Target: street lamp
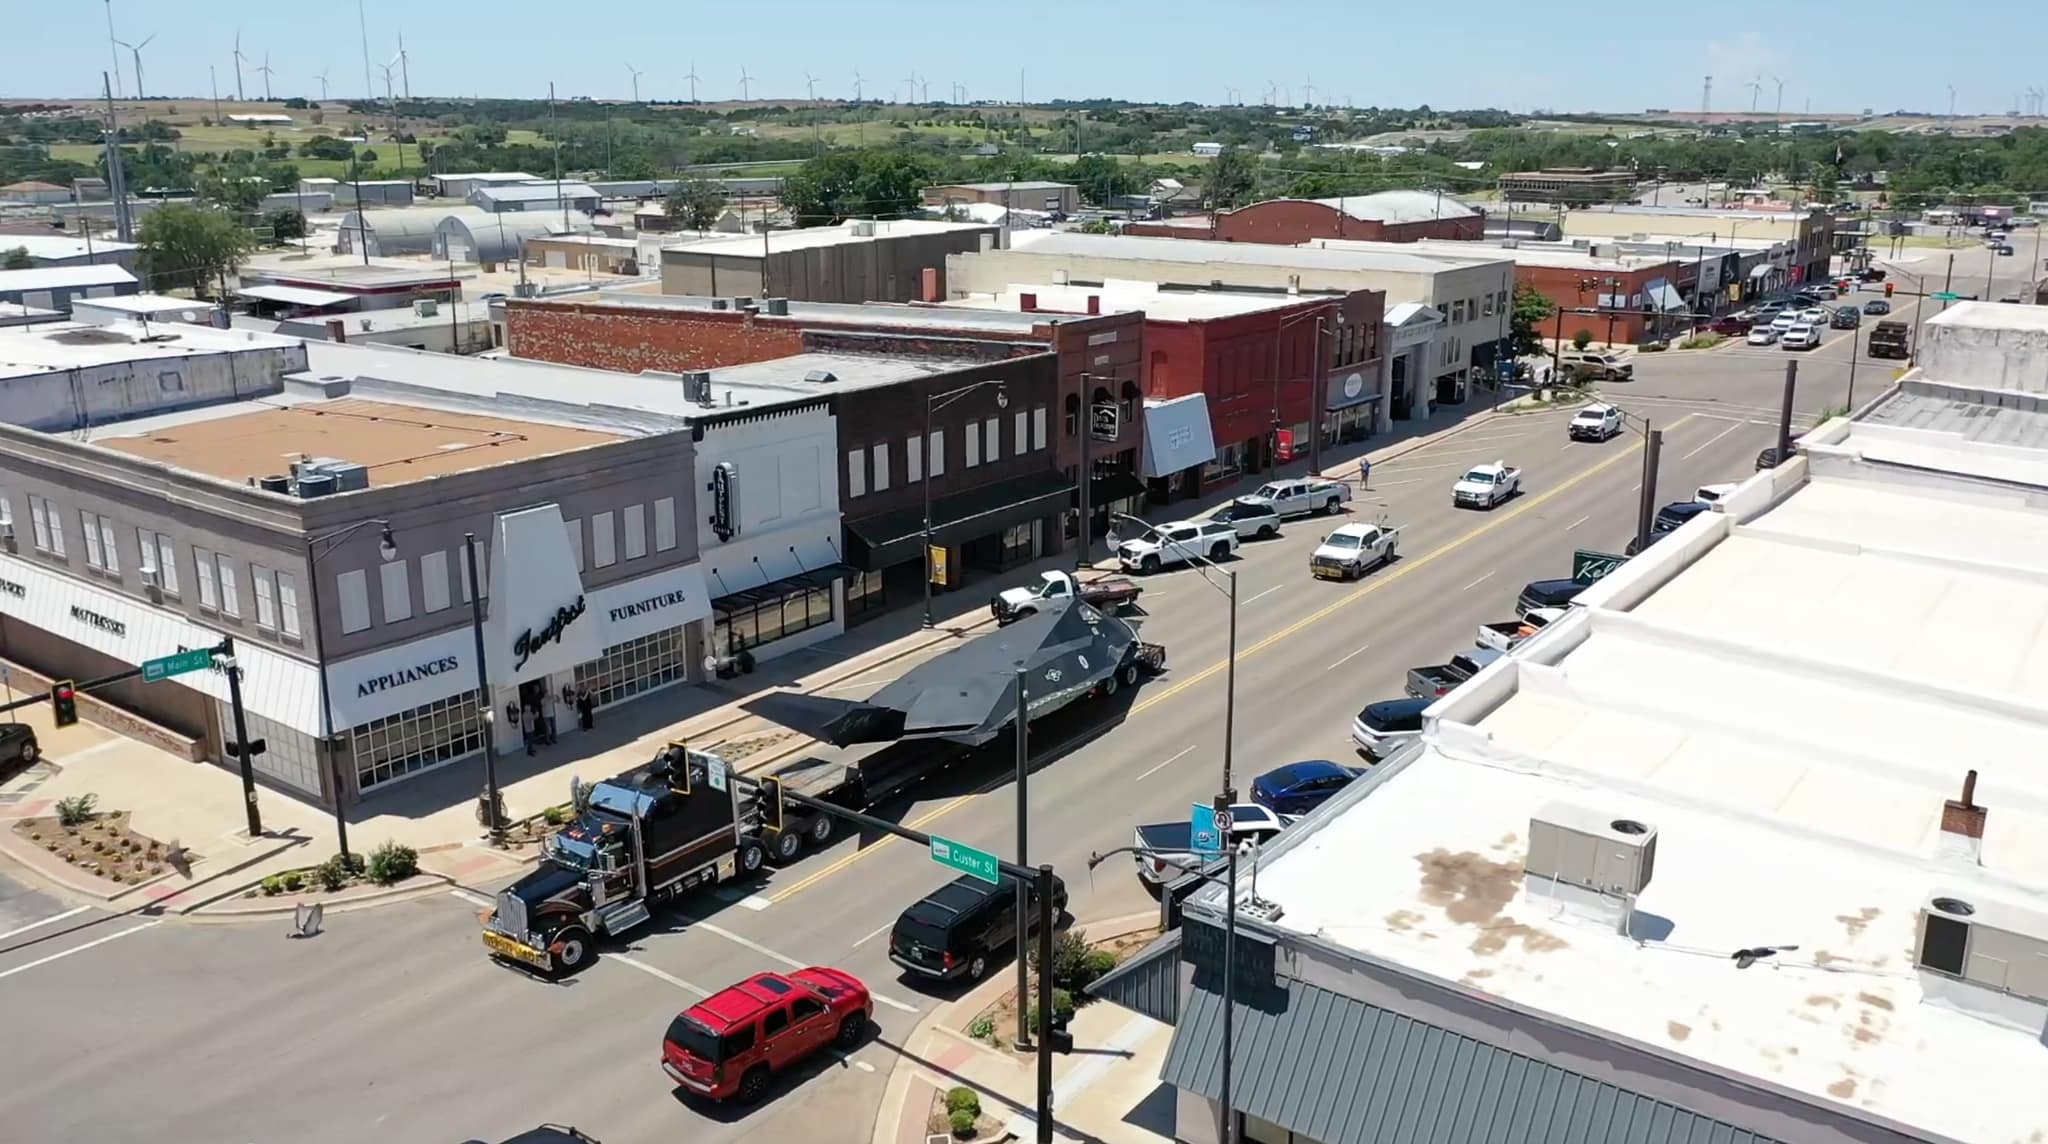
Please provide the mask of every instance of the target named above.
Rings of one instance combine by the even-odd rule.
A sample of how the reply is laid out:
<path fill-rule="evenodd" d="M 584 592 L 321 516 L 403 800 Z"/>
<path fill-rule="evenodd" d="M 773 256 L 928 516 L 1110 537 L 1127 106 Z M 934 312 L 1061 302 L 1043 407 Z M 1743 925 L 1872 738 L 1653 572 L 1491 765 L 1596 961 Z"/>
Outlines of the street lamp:
<path fill-rule="evenodd" d="M 922 541 L 924 550 L 923 629 L 934 627 L 931 588 L 934 566 L 932 555 L 932 496 L 933 470 L 931 445 L 933 433 L 933 417 L 935 412 L 980 389 L 992 386 L 996 388 L 996 404 L 998 409 L 1006 409 L 1008 404 L 1006 381 L 1001 379 L 984 379 L 948 391 L 927 396 L 924 439 L 922 445 L 923 524 Z"/>
<path fill-rule="evenodd" d="M 339 853 L 346 859 L 349 855 L 343 776 L 339 767 L 338 738 L 334 730 L 321 604 L 320 580 L 318 561 L 331 553 L 340 542 L 365 527 L 376 526 L 380 529 L 379 554 L 388 563 L 399 555 L 389 520 L 371 518 L 322 535 L 307 537 L 305 543 L 314 625 L 314 635 L 322 711 L 322 742 L 327 751 L 330 777 L 334 788 L 334 811 Z"/>
<path fill-rule="evenodd" d="M 1292 325 L 1312 319 L 1317 323 L 1317 330 L 1312 352 L 1311 382 L 1321 377 L 1320 367 L 1326 323 L 1333 315 L 1339 325 L 1344 319 L 1335 302 L 1329 302 L 1314 310 L 1306 311 L 1281 321 L 1275 329 L 1273 369 L 1273 401 L 1271 413 L 1271 438 L 1269 442 L 1268 469 L 1277 469 L 1278 437 L 1282 424 L 1279 406 L 1282 380 L 1281 367 L 1282 335 Z M 1318 404 L 1319 395 L 1312 392 L 1310 402 L 1312 468 L 1317 467 L 1320 457 L 1320 439 L 1321 419 Z"/>

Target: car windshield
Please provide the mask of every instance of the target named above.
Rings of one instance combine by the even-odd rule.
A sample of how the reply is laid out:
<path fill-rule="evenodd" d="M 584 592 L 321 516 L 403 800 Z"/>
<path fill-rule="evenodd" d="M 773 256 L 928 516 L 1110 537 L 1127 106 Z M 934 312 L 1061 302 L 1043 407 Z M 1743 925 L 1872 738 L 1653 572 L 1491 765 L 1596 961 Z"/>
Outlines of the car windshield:
<path fill-rule="evenodd" d="M 1362 537 L 1341 533 L 1333 533 L 1326 540 L 1326 545 L 1335 548 L 1355 549 L 1362 545 Z"/>
<path fill-rule="evenodd" d="M 1469 483 L 1482 484 L 1493 484 L 1495 479 L 1494 474 L 1485 470 L 1473 470 L 1465 474 L 1463 480 Z"/>

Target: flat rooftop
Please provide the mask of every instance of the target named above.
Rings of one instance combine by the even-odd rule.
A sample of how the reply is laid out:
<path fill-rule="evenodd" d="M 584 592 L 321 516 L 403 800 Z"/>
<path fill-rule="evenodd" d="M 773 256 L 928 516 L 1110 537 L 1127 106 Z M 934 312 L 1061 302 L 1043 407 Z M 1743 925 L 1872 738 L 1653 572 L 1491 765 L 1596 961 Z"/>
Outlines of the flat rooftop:
<path fill-rule="evenodd" d="M 820 303 L 788 301 L 788 318 L 792 321 L 893 327 L 908 329 L 974 329 L 1029 335 L 1035 326 L 1087 315 L 1008 312 L 962 305 L 955 302 L 938 305 L 886 303 Z M 521 301 L 517 304 L 611 307 L 626 309 L 732 313 L 729 299 L 714 299 L 707 296 L 651 294 L 611 288 L 594 291 L 569 293 Z M 726 302 L 726 308 L 720 312 L 714 302 Z"/>
<path fill-rule="evenodd" d="M 0 234 L 0 252 L 23 248 L 34 258 L 57 260 L 116 254 L 140 249 L 139 244 L 119 242 L 95 236 L 89 242 L 85 237 L 51 233 L 47 234 Z"/>
<path fill-rule="evenodd" d="M 949 305 L 1022 313 L 1022 294 L 1034 294 L 1037 305 L 1065 311 L 1072 315 L 1085 316 L 1091 298 L 1096 298 L 1103 312 L 1144 312 L 1148 319 L 1167 321 L 1204 321 L 1322 303 L 1321 299 L 1291 295 L 1220 291 L 1161 290 L 1156 283 L 1109 280 L 1100 287 L 1016 283 L 999 295 L 975 295 L 950 301 Z"/>
<path fill-rule="evenodd" d="M 1909 375 L 1898 387 L 1814 451 L 1820 456 L 1845 455 L 1864 461 L 1929 469 L 2048 489 L 2048 398 L 1950 385 Z M 2008 310 L 2035 310 L 2031 307 L 2002 307 Z"/>
<path fill-rule="evenodd" d="M 335 457 L 367 466 L 372 487 L 383 487 L 589 447 L 621 439 L 615 435 L 564 426 L 426 408 L 375 400 L 349 398 L 276 407 L 266 405 L 223 416 L 216 410 L 179 422 L 160 417 L 134 436 L 96 435 L 96 446 L 232 481 L 288 472 L 290 463 L 301 456 Z"/>
<path fill-rule="evenodd" d="M 220 330 L 205 326 L 182 323 L 144 327 L 139 324 L 91 325 L 72 323 L 0 331 L 0 378 L 29 376 L 57 371 L 140 361 L 158 361 L 203 355 L 265 350 L 299 345 L 298 340 L 242 330 Z"/>
<path fill-rule="evenodd" d="M 1257 890 L 1285 908 L 1278 925 L 1651 1050 L 1792 1089 L 1808 1100 L 1960 1140 L 2027 1140 L 2040 1135 L 2041 1038 L 1931 1000 L 1913 963 L 1919 910 L 1935 894 L 2040 912 L 2048 903 L 2048 615 L 2048 516 L 2015 497 L 1972 496 L 1873 479 L 1813 479 L 1744 524 L 1714 513 L 1644 555 L 1509 659 L 1435 705 L 1425 747 L 1263 865 Z M 1633 936 L 1528 891 L 1523 871 L 1532 814 L 1554 802 L 1650 824 L 1658 833 L 1654 875 L 1636 902 Z M 1937 857 L 1943 806 L 1974 767 L 1987 816 L 1980 865 Z M 1767 961 L 1742 969 L 1732 952 L 1763 945 L 1784 947 Z"/>
<path fill-rule="evenodd" d="M 154 314 L 166 312 L 190 312 L 202 316 L 216 308 L 216 303 L 174 296 L 144 293 L 75 299 L 74 304 L 96 309 L 138 314 Z"/>
<path fill-rule="evenodd" d="M 1938 327 L 1991 330 L 2024 333 L 2048 331 L 2048 307 L 2021 304 L 2001 303 L 1980 300 L 1960 302 L 1951 306 L 1945 311 L 1927 319 L 1928 327 Z"/>
<path fill-rule="evenodd" d="M 1044 230 L 1028 247 L 1018 246 L 1025 254 L 1061 257 L 1129 260 L 1205 265 L 1218 263 L 1294 268 L 1339 272 L 1366 272 L 1435 274 L 1458 268 L 1452 259 L 1417 255 L 1403 243 L 1360 243 L 1349 240 L 1323 241 L 1294 246 L 1143 236 L 1108 236 Z M 1464 259 L 1464 266 L 1501 265 L 1509 260 L 1492 252 Z"/>
<path fill-rule="evenodd" d="M 929 220 L 904 219 L 872 222 L 873 234 L 858 234 L 852 222 L 838 226 L 769 231 L 765 246 L 774 253 L 854 243 L 865 243 L 897 238 L 953 232 L 989 232 L 994 229 L 986 224 L 957 223 Z M 680 242 L 666 246 L 663 250 L 730 257 L 761 257 L 764 246 L 763 237 L 757 234 Z"/>
<path fill-rule="evenodd" d="M 1640 269 L 1686 259 L 1679 255 L 1620 250 L 1611 255 L 1595 253 L 1593 247 L 1610 248 L 1616 243 L 1595 243 L 1583 248 L 1564 243 L 1535 243 L 1520 240 L 1515 247 L 1507 247 L 1493 241 L 1469 242 L 1442 240 L 1425 240 L 1411 245 L 1419 247 L 1418 253 L 1428 256 L 1474 257 L 1476 247 L 1501 259 L 1512 261 L 1519 265 L 1593 269 Z"/>

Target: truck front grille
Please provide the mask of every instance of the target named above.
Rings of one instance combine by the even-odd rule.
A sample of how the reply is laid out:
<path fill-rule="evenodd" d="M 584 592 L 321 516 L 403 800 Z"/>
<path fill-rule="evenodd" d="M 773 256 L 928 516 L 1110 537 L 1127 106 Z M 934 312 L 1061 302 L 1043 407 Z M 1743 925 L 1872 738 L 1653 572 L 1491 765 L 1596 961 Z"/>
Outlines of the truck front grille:
<path fill-rule="evenodd" d="M 508 889 L 498 896 L 493 928 L 506 935 L 524 942 L 529 938 L 528 927 L 527 904 Z"/>

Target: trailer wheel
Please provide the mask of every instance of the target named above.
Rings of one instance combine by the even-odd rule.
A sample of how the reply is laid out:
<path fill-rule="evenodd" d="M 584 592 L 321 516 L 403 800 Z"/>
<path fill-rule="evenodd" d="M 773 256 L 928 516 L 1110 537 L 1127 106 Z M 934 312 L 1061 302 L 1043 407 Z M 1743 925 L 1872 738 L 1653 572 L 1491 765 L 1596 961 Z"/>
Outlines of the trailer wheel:
<path fill-rule="evenodd" d="M 1139 678 L 1139 666 L 1134 662 L 1127 663 L 1120 667 L 1117 673 L 1125 686 L 1136 686 Z"/>
<path fill-rule="evenodd" d="M 564 931 L 552 945 L 558 946 L 560 951 L 557 957 L 557 975 L 564 976 L 575 973 L 588 964 L 594 954 L 590 935 L 580 928 L 571 928 Z"/>
<path fill-rule="evenodd" d="M 779 865 L 793 861 L 802 853 L 802 837 L 800 833 L 784 830 L 776 832 L 773 839 L 776 860 Z"/>
<path fill-rule="evenodd" d="M 737 855 L 737 864 L 740 872 L 747 874 L 758 873 L 764 862 L 764 849 L 757 841 L 747 840 L 740 845 Z"/>
<path fill-rule="evenodd" d="M 807 828 L 806 833 L 814 846 L 822 847 L 831 841 L 834 830 L 834 821 L 829 814 L 817 814 Z"/>
<path fill-rule="evenodd" d="M 1119 688 L 1118 673 L 1113 673 L 1098 685 L 1100 696 L 1104 698 L 1114 697 Z"/>

